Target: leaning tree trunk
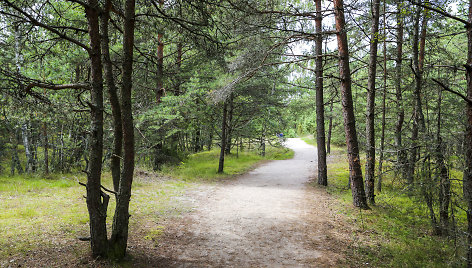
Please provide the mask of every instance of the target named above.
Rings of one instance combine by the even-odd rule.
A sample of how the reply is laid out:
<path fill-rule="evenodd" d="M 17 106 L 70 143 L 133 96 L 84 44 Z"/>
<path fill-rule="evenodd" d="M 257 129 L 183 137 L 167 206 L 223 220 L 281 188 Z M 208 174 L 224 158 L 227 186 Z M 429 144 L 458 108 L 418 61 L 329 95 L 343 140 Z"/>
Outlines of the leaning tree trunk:
<path fill-rule="evenodd" d="M 375 85 L 377 61 L 377 56 L 379 37 L 379 20 L 380 0 L 375 0 L 373 4 L 372 11 L 373 16 L 372 21 L 370 47 L 369 68 L 368 77 L 367 100 L 366 125 L 366 160 L 365 175 L 366 193 L 368 201 L 373 205 L 375 202 L 374 185 L 375 169 L 375 127 L 374 123 L 375 113 L 375 92 L 376 90 Z"/>
<path fill-rule="evenodd" d="M 351 86 L 351 79 L 349 63 L 349 54 L 344 14 L 343 0 L 334 0 L 335 22 L 336 23 L 337 39 L 339 54 L 340 87 L 341 93 L 344 123 L 350 173 L 351 188 L 354 206 L 364 209 L 368 209 L 363 183 L 363 179 L 360 161 L 357 135 L 356 130 L 353 104 Z"/>
<path fill-rule="evenodd" d="M 322 23 L 321 0 L 315 0 L 316 9 L 315 28 L 316 29 L 315 46 L 316 51 L 315 68 L 316 108 L 316 122 L 317 142 L 318 164 L 318 184 L 326 186 L 328 185 L 327 176 L 326 151 L 325 130 L 324 113 L 323 80 L 322 40 Z"/>
<path fill-rule="evenodd" d="M 89 168 L 87 174 L 87 183 L 86 187 L 87 191 L 86 201 L 90 219 L 91 248 L 93 257 L 107 257 L 108 245 L 106 226 L 106 219 L 109 197 L 101 191 L 101 175 L 103 151 L 103 86 L 102 67 L 100 43 L 99 18 L 98 0 L 88 0 L 88 4 L 85 9 L 88 22 L 90 41 L 90 47 L 89 56 L 91 63 L 91 116 L 90 145 Z"/>
<path fill-rule="evenodd" d="M 221 149 L 219 159 L 218 173 L 223 173 L 224 167 L 224 162 L 226 143 L 226 127 L 227 107 L 227 103 L 228 102 L 224 101 L 223 106 L 223 113 L 221 131 L 221 145 L 220 143 Z"/>
<path fill-rule="evenodd" d="M 129 216 L 129 204 L 131 196 L 131 190 L 133 179 L 135 150 L 134 143 L 134 132 L 131 97 L 132 89 L 133 46 L 134 42 L 135 16 L 135 0 L 126 0 L 125 5 L 123 43 L 123 64 L 122 79 L 121 102 L 123 137 L 123 166 L 117 199 L 112 231 L 111 242 L 111 254 L 113 258 L 121 259 L 125 256 L 126 252 L 128 236 Z"/>
<path fill-rule="evenodd" d="M 111 0 L 107 0 L 106 3 L 105 9 L 101 17 L 101 37 L 102 35 L 101 43 L 105 77 L 112 112 L 113 128 L 113 149 L 110 164 L 114 189 L 117 193 L 119 189 L 120 174 L 121 170 L 122 146 L 122 142 L 123 138 L 122 127 L 121 109 L 113 74 L 113 67 L 109 51 L 109 39 L 108 28 L 110 17 L 110 9 L 112 8 L 112 4 Z"/>

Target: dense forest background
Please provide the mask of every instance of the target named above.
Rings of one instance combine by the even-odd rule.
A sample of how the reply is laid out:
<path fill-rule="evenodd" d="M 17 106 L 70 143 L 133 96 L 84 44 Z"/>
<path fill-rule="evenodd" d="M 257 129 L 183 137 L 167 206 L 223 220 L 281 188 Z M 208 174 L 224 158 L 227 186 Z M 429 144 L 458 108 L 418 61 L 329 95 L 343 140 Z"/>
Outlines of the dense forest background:
<path fill-rule="evenodd" d="M 86 173 L 86 186 L 93 256 L 123 257 L 128 237 L 128 209 L 135 167 L 157 171 L 184 161 L 190 154 L 214 150 L 220 151 L 218 173 L 224 172 L 224 157 L 246 150 L 255 150 L 264 157 L 266 146 L 276 145 L 278 132 L 289 138 L 305 134 L 316 134 L 318 147 L 318 182 L 324 186 L 331 183 L 326 171 L 326 156 L 333 146 L 347 146 L 350 166 L 350 185 L 354 205 L 363 209 L 375 205 L 375 196 L 394 187 L 407 196 L 424 211 L 431 225 L 431 235 L 466 241 L 460 245 L 454 265 L 472 265 L 472 105 L 472 4 L 464 1 L 339 1 L 251 1 L 247 0 L 207 1 L 73 0 L 65 1 L 3 0 L 0 9 L 0 173 L 4 176 L 26 173 L 46 177 L 51 173 Z M 110 196 L 117 199 L 111 239 L 107 237 L 105 218 Z M 101 172 L 111 172 L 114 186 L 104 186 L 101 182 Z"/>

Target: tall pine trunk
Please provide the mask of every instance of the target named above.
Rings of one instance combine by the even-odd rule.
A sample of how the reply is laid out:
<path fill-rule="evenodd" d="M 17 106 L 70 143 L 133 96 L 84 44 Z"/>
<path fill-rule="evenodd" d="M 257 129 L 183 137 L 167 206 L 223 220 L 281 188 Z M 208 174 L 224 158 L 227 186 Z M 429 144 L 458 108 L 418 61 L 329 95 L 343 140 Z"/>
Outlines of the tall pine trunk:
<path fill-rule="evenodd" d="M 350 173 L 351 188 L 354 206 L 364 209 L 368 209 L 364 188 L 363 179 L 360 161 L 358 141 L 357 137 L 353 104 L 351 85 L 351 77 L 349 63 L 349 54 L 344 13 L 343 0 L 334 0 L 335 24 L 336 22 L 337 39 L 339 54 L 340 85 L 343 113 L 344 124 L 347 148 Z"/>
<path fill-rule="evenodd" d="M 135 0 L 126 0 L 124 13 L 123 54 L 122 80 L 121 99 L 122 124 L 123 138 L 123 167 L 122 171 L 113 223 L 111 239 L 110 252 L 113 258 L 121 259 L 125 256 L 126 252 L 128 238 L 129 216 L 129 204 L 131 196 L 131 189 L 132 185 L 135 160 L 134 133 L 131 96 L 132 90 L 133 53 L 135 20 Z"/>
<path fill-rule="evenodd" d="M 374 185 L 375 171 L 375 127 L 374 123 L 375 115 L 375 90 L 376 92 L 375 84 L 377 64 L 377 56 L 379 37 L 379 20 L 380 0 L 373 0 L 372 13 L 373 14 L 372 21 L 370 47 L 369 68 L 368 77 L 367 100 L 366 123 L 366 162 L 365 173 L 366 195 L 368 200 L 371 204 L 375 203 Z"/>
<path fill-rule="evenodd" d="M 109 37 L 108 28 L 110 17 L 110 9 L 112 8 L 112 4 L 111 0 L 106 1 L 105 9 L 101 17 L 101 43 L 105 78 L 112 112 L 113 128 L 113 149 L 110 164 L 114 189 L 117 193 L 119 189 L 120 174 L 121 170 L 122 146 L 123 148 L 122 139 L 123 141 L 122 126 L 121 109 L 113 74 L 113 65 L 110 57 L 109 48 Z"/>
<path fill-rule="evenodd" d="M 100 43 L 99 20 L 98 0 L 88 0 L 88 4 L 85 8 L 88 22 L 88 29 L 90 40 L 90 47 L 89 56 L 91 63 L 91 119 L 89 168 L 87 174 L 87 182 L 86 186 L 87 194 L 86 198 L 90 221 L 91 247 L 93 257 L 106 257 L 108 252 L 108 244 L 106 226 L 106 219 L 109 197 L 101 191 L 101 177 L 103 150 L 103 86 L 102 67 Z"/>
<path fill-rule="evenodd" d="M 386 50 L 387 52 L 386 43 L 386 3 L 384 0 L 383 5 L 383 20 L 384 24 L 383 35 L 383 76 L 383 85 L 382 108 L 381 130 L 380 145 L 380 153 L 379 158 L 378 175 L 377 192 L 381 192 L 382 188 L 383 168 L 384 153 L 385 143 L 385 138 L 386 116 L 386 105 L 387 83 L 387 59 Z"/>
<path fill-rule="evenodd" d="M 161 103 L 162 100 L 161 100 L 165 93 L 164 90 L 165 90 L 163 85 L 164 71 L 163 73 L 164 65 L 164 50 L 163 35 L 163 31 L 160 29 L 158 32 L 158 37 L 157 42 L 158 40 L 157 57 L 157 77 L 156 100 L 157 104 Z M 159 0 L 159 7 L 162 8 L 164 4 L 164 0 Z"/>
<path fill-rule="evenodd" d="M 395 78 L 395 92 L 396 102 L 397 118 L 395 126 L 395 135 L 394 139 L 397 156 L 397 170 L 400 170 L 403 179 L 407 179 L 407 173 L 406 156 L 405 151 L 403 147 L 402 140 L 402 135 L 404 119 L 404 112 L 402 90 L 402 73 L 403 51 L 403 30 L 404 28 L 402 12 L 402 1 L 397 2 L 397 13 L 396 17 L 397 25 L 397 38 L 396 45 L 397 51 L 396 55 Z"/>
<path fill-rule="evenodd" d="M 420 37 L 420 21 L 422 8 L 418 6 L 415 16 L 413 42 L 412 46 L 413 48 L 413 67 L 415 79 L 415 88 L 413 96 L 414 98 L 413 121 L 411 141 L 412 141 L 411 148 L 410 157 L 408 166 L 407 181 L 410 185 L 413 183 L 416 164 L 418 158 L 419 148 L 418 139 L 420 130 L 424 130 L 424 116 L 422 110 L 421 94 L 424 56 L 424 48 L 426 35 L 427 19 L 426 12 L 422 22 L 421 35 Z"/>
<path fill-rule="evenodd" d="M 323 80 L 323 73 L 322 42 L 323 44 L 322 35 L 322 23 L 321 0 L 315 0 L 316 9 L 315 28 L 316 29 L 315 46 L 316 51 L 315 68 L 316 108 L 316 124 L 318 161 L 318 184 L 326 186 L 328 185 L 327 176 L 326 151 L 324 113 Z"/>
<path fill-rule="evenodd" d="M 468 49 L 466 69 L 467 87 L 467 97 L 469 101 L 466 105 L 466 110 L 467 120 L 465 138 L 465 154 L 466 164 L 463 176 L 463 191 L 465 200 L 468 206 L 467 215 L 468 226 L 467 235 L 467 266 L 472 268 L 472 105 L 470 101 L 472 101 L 472 0 L 469 0 L 469 6 L 468 23 L 466 26 L 468 41 Z"/>

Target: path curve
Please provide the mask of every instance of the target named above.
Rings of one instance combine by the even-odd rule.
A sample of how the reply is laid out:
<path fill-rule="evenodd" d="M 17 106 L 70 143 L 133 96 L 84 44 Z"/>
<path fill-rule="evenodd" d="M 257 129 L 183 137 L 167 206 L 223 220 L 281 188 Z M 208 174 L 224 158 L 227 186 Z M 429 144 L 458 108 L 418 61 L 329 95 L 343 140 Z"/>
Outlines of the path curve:
<path fill-rule="evenodd" d="M 341 243 L 333 227 L 341 221 L 331 207 L 331 200 L 324 190 L 308 186 L 307 183 L 315 172 L 317 160 L 315 147 L 308 145 L 299 138 L 287 139 L 286 146 L 294 150 L 294 159 L 270 161 L 233 181 L 217 186 L 201 201 L 196 210 L 167 228 L 160 244 L 159 253 L 162 258 L 162 264 L 171 267 L 322 267 L 334 266 L 341 257 L 338 247 Z"/>

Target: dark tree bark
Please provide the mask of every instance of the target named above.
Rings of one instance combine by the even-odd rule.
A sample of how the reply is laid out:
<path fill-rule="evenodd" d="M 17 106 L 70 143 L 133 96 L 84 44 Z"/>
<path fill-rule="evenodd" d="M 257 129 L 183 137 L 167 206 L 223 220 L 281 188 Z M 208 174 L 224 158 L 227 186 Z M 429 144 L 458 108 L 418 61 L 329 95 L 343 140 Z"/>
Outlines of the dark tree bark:
<path fill-rule="evenodd" d="M 182 60 L 182 46 L 183 48 L 182 42 L 179 42 L 177 45 L 177 58 L 176 62 L 177 70 L 177 80 L 175 90 L 175 95 L 178 96 L 181 94 L 181 85 L 182 81 L 180 76 Z"/>
<path fill-rule="evenodd" d="M 472 268 L 472 104 L 468 101 L 466 104 L 466 111 L 467 119 L 465 139 L 465 154 L 466 164 L 463 176 L 463 189 L 465 201 L 466 201 L 468 206 L 467 215 L 468 226 L 467 235 L 467 266 Z M 468 48 L 466 69 L 467 87 L 467 99 L 472 101 L 472 0 L 469 0 L 469 6 L 468 23 L 466 26 L 468 41 Z"/>
<path fill-rule="evenodd" d="M 420 37 L 420 26 L 419 24 L 421 15 L 421 7 L 418 6 L 415 16 L 413 42 L 412 46 L 413 48 L 413 67 L 415 79 L 414 102 L 414 109 L 411 142 L 412 140 L 410 158 L 408 166 L 407 181 L 409 184 L 413 184 L 416 163 L 418 159 L 418 141 L 419 131 L 424 129 L 424 116 L 422 110 L 421 96 L 424 54 L 424 50 L 426 34 L 427 20 L 426 12 L 423 19 Z M 420 47 L 418 47 L 418 42 L 420 43 Z"/>
<path fill-rule="evenodd" d="M 330 154 L 331 148 L 331 138 L 332 134 L 333 120 L 333 102 L 331 102 L 330 105 L 330 111 L 328 127 L 327 144 L 327 154 Z"/>
<path fill-rule="evenodd" d="M 123 166 L 117 199 L 112 231 L 111 242 L 111 256 L 118 259 L 122 259 L 126 253 L 128 236 L 129 218 L 129 204 L 131 196 L 131 189 L 132 185 L 135 160 L 134 131 L 131 96 L 132 88 L 133 53 L 135 22 L 135 0 L 126 0 L 124 13 L 123 54 L 122 80 L 121 97 L 122 126 L 123 138 Z"/>
<path fill-rule="evenodd" d="M 47 174 L 49 173 L 49 146 L 48 137 L 47 124 L 48 123 L 44 122 L 42 128 L 43 126 L 43 136 L 44 162 L 44 173 Z"/>
<path fill-rule="evenodd" d="M 397 167 L 401 172 L 402 178 L 405 179 L 407 178 L 407 172 L 406 157 L 402 142 L 402 135 L 404 119 L 404 112 L 402 90 L 402 76 L 403 42 L 403 30 L 404 28 L 402 12 L 401 11 L 403 2 L 399 1 L 397 4 L 397 13 L 396 17 L 397 25 L 397 39 L 396 43 L 397 51 L 396 57 L 395 76 L 395 95 L 396 99 L 397 119 L 395 126 L 395 146 L 397 153 Z"/>
<path fill-rule="evenodd" d="M 315 52 L 316 56 L 315 63 L 315 68 L 316 108 L 316 122 L 317 142 L 318 164 L 318 184 L 325 186 L 328 184 L 327 175 L 326 152 L 324 112 L 323 81 L 323 64 L 322 53 L 323 55 L 322 46 L 323 41 L 322 38 L 322 21 L 321 0 L 315 0 L 316 11 L 315 26 L 316 35 L 315 40 Z"/>
<path fill-rule="evenodd" d="M 377 65 L 377 55 L 379 38 L 379 34 L 378 27 L 379 29 L 380 0 L 373 0 L 372 13 L 373 14 L 372 21 L 370 47 L 369 68 L 368 77 L 367 100 L 366 123 L 366 160 L 365 175 L 366 193 L 368 201 L 373 205 L 375 202 L 374 186 L 375 170 L 375 127 L 374 123 L 375 115 L 375 96 L 376 86 L 375 82 Z"/>
<path fill-rule="evenodd" d="M 381 192 L 382 188 L 383 168 L 384 152 L 385 138 L 386 116 L 386 105 L 387 83 L 387 59 L 386 50 L 387 52 L 386 43 L 386 3 L 384 0 L 383 7 L 383 17 L 384 25 L 383 34 L 384 38 L 383 43 L 383 85 L 382 108 L 382 115 L 381 130 L 380 151 L 378 171 L 378 175 L 377 192 Z"/>
<path fill-rule="evenodd" d="M 163 73 L 164 65 L 163 61 L 164 59 L 164 51 L 163 34 L 162 30 L 159 30 L 158 35 L 158 40 L 157 38 L 158 43 L 157 56 L 157 79 L 156 98 L 157 104 L 161 103 L 161 99 L 165 94 L 165 90 L 163 85 L 164 71 Z M 159 0 L 159 6 L 162 10 L 162 8 L 164 4 L 164 0 Z"/>
<path fill-rule="evenodd" d="M 31 145 L 31 141 L 30 132 L 28 127 L 28 123 L 23 123 L 21 127 L 21 131 L 22 135 L 26 158 L 25 172 L 33 172 L 34 170 L 34 160 Z"/>
<path fill-rule="evenodd" d="M 90 40 L 90 46 L 89 57 L 91 61 L 91 119 L 89 168 L 87 175 L 87 183 L 86 187 L 87 191 L 87 207 L 89 212 L 91 241 L 92 256 L 97 257 L 106 257 L 108 252 L 108 244 L 106 226 L 107 209 L 109 197 L 101 191 L 101 175 L 103 151 L 103 85 L 102 68 L 100 40 L 98 0 L 88 0 L 88 4 L 85 8 L 88 24 L 88 29 Z"/>
<path fill-rule="evenodd" d="M 12 176 L 15 175 L 15 169 L 17 170 L 18 174 L 22 174 L 23 173 L 23 169 L 20 162 L 18 154 L 18 136 L 17 131 L 14 131 L 10 138 L 10 143 L 12 144 L 11 155 L 11 174 Z"/>
<path fill-rule="evenodd" d="M 233 117 L 234 106 L 233 100 L 234 102 L 234 97 L 233 93 L 231 93 L 229 98 L 228 111 L 228 116 L 226 128 L 226 135 L 225 154 L 227 155 L 231 154 L 232 141 L 233 123 L 232 125 Z"/>
<path fill-rule="evenodd" d="M 122 144 L 123 136 L 122 129 L 121 106 L 118 98 L 117 89 L 114 79 L 113 72 L 113 67 L 109 51 L 109 39 L 108 28 L 110 16 L 110 10 L 112 7 L 112 2 L 108 0 L 106 2 L 105 9 L 101 17 L 101 44 L 104 67 L 105 79 L 108 91 L 108 95 L 111 105 L 113 124 L 113 149 L 110 164 L 114 189 L 117 193 L 119 189 L 120 174 L 121 172 Z"/>
<path fill-rule="evenodd" d="M 226 124 L 227 116 L 227 103 L 228 102 L 224 101 L 223 106 L 222 126 L 221 127 L 221 143 L 220 145 L 221 149 L 219 159 L 218 173 L 223 173 L 224 169 L 224 162 L 226 143 L 227 139 L 226 136 L 226 128 L 227 122 Z"/>
<path fill-rule="evenodd" d="M 360 162 L 358 141 L 357 137 L 353 104 L 351 86 L 351 79 L 349 63 L 349 54 L 344 13 L 343 0 L 334 0 L 335 22 L 336 23 L 337 39 L 339 55 L 340 85 L 346 141 L 348 153 L 348 157 L 350 172 L 351 189 L 352 193 L 354 206 L 364 209 L 368 209 L 364 188 L 362 172 Z"/>
<path fill-rule="evenodd" d="M 449 231 L 449 214 L 450 192 L 450 186 L 451 188 L 449 177 L 448 170 L 446 166 L 443 151 L 443 145 L 441 135 L 441 115 L 442 89 L 439 89 L 438 98 L 438 105 L 437 132 L 436 136 L 437 141 L 436 156 L 437 169 L 439 170 L 438 178 L 439 176 L 439 199 L 438 197 L 439 205 L 439 222 L 440 231 L 441 235 L 448 235 Z"/>

